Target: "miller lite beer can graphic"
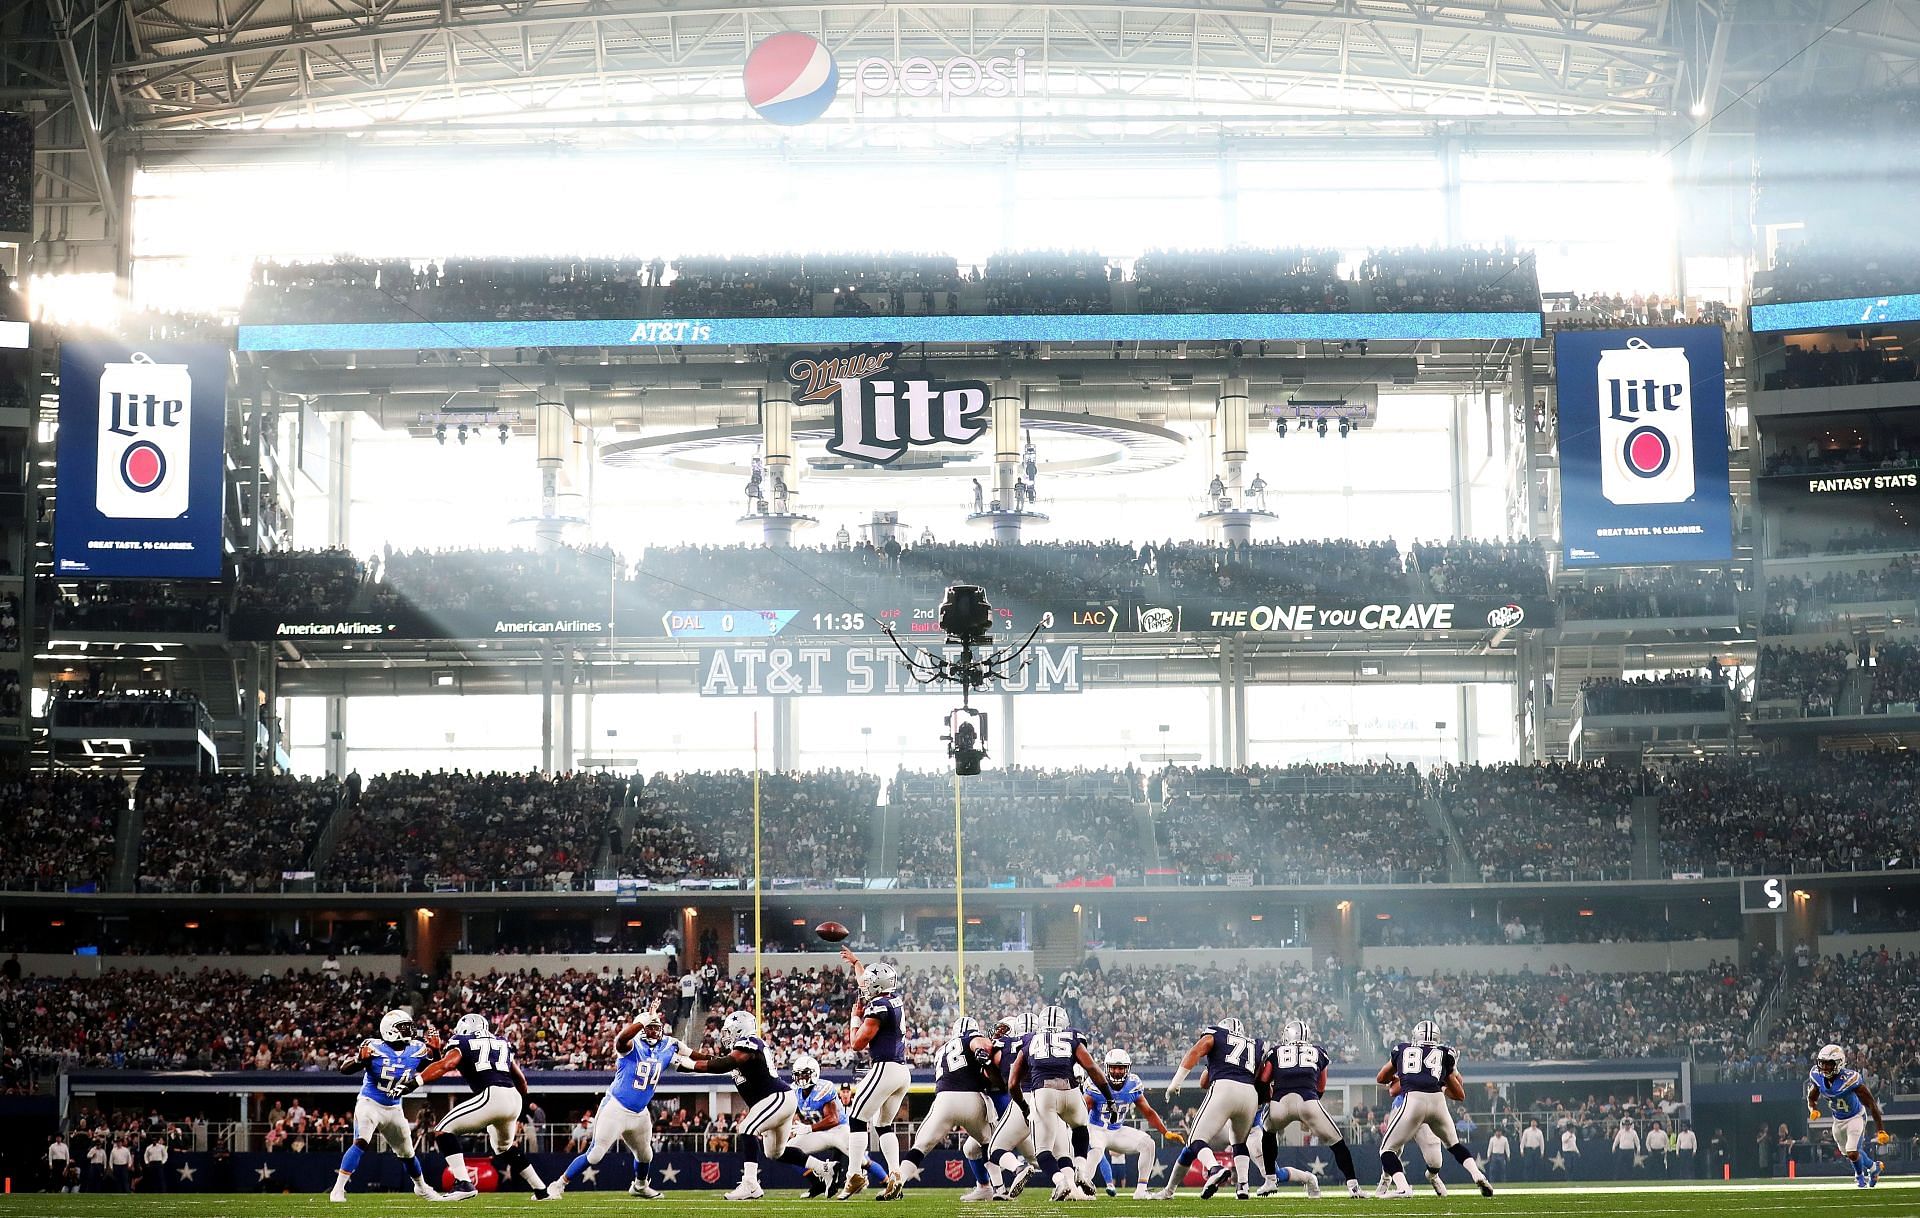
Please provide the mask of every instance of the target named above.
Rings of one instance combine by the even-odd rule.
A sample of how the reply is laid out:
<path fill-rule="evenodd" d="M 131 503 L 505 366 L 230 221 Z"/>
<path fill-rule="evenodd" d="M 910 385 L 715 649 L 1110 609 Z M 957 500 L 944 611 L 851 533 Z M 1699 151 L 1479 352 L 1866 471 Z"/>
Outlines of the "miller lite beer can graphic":
<path fill-rule="evenodd" d="M 1615 505 L 1684 503 L 1696 493 L 1691 395 L 1691 370 L 1685 350 L 1678 347 L 1651 348 L 1642 338 L 1632 337 L 1624 348 L 1601 351 L 1597 366 L 1601 488 L 1604 498 Z"/>
<path fill-rule="evenodd" d="M 104 517 L 119 519 L 177 519 L 189 511 L 192 383 L 187 364 L 157 364 L 142 353 L 134 353 L 127 362 L 105 364 L 99 383 L 95 509 Z"/>

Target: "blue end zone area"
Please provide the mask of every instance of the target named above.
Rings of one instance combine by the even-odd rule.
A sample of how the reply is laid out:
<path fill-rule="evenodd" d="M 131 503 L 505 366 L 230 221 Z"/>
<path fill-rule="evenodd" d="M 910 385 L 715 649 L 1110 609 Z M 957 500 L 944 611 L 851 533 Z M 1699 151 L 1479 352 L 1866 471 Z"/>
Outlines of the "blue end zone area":
<path fill-rule="evenodd" d="M 922 316 L 396 322 L 240 325 L 237 342 L 239 351 L 409 350 L 451 348 L 785 345 L 816 346 L 916 343 L 1365 340 L 1392 341 L 1533 339 L 1542 337 L 1543 318 L 1540 312 L 1483 312 L 1471 313 L 956 315 Z"/>

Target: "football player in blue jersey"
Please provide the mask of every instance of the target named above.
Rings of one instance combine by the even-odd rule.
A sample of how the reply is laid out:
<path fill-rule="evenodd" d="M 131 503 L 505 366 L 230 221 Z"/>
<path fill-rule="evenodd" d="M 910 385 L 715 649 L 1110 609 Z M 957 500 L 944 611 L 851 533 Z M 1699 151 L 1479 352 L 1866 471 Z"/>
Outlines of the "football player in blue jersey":
<path fill-rule="evenodd" d="M 1184 1136 L 1168 1127 L 1146 1097 L 1143 1081 L 1131 1072 L 1131 1058 L 1126 1049 L 1110 1048 L 1104 1059 L 1112 1096 L 1111 1101 L 1081 1076 L 1090 1119 L 1090 1158 L 1095 1163 L 1108 1196 L 1118 1195 L 1109 1154 L 1117 1154 L 1123 1159 L 1136 1158 L 1134 1199 L 1148 1199 L 1150 1192 L 1147 1180 L 1158 1150 L 1151 1136 L 1129 1123 L 1136 1112 L 1170 1143 L 1184 1142 Z"/>
<path fill-rule="evenodd" d="M 1189 1136 L 1158 1198 L 1172 1199 L 1185 1170 L 1197 1159 L 1205 1175 L 1201 1196 L 1209 1200 L 1230 1175 L 1238 1174 L 1238 1190 L 1247 1188 L 1246 1168 L 1251 1165 L 1245 1144 L 1260 1104 L 1255 1073 L 1264 1054 L 1262 1042 L 1246 1035 L 1241 1019 L 1228 1017 L 1203 1029 L 1193 1046 L 1188 1050 L 1165 1092 L 1169 1102 L 1184 1085 L 1191 1070 L 1205 1061 L 1206 1095 L 1189 1124 Z M 1223 1140 L 1231 1148 L 1228 1159 L 1221 1163 L 1213 1148 Z"/>
<path fill-rule="evenodd" d="M 1820 1106 L 1824 1101 L 1832 1118 L 1832 1133 L 1837 1146 L 1853 1165 L 1857 1187 L 1866 1188 L 1877 1186 L 1882 1164 L 1872 1156 L 1870 1145 L 1863 1139 L 1865 1119 L 1870 1115 L 1876 1128 L 1875 1143 L 1885 1145 L 1892 1139 L 1886 1130 L 1882 1110 L 1859 1072 L 1848 1067 L 1846 1053 L 1839 1044 L 1828 1044 L 1820 1049 L 1810 1074 L 1807 1100 L 1810 1122 L 1821 1119 Z"/>
<path fill-rule="evenodd" d="M 839 1086 L 822 1078 L 818 1060 L 803 1052 L 792 1059 L 788 1070 L 796 1098 L 796 1131 L 789 1137 L 782 1160 L 801 1166 L 804 1174 L 811 1177 L 807 1198 L 815 1199 L 843 1184 L 840 1176 L 849 1166 L 847 1104 L 842 1099 Z M 884 1184 L 884 1174 L 876 1164 L 869 1163 L 868 1182 L 877 1185 Z"/>
<path fill-rule="evenodd" d="M 616 1057 L 615 1078 L 594 1117 L 589 1148 L 571 1162 L 563 1174 L 549 1186 L 549 1193 L 557 1198 L 591 1166 L 598 1165 L 618 1142 L 626 1145 L 634 1158 L 634 1172 L 628 1194 L 645 1199 L 661 1199 L 665 1194 L 653 1186 L 650 1176 L 653 1153 L 650 1104 L 661 1076 L 669 1067 L 685 1068 L 692 1063 L 685 1044 L 666 1032 L 663 1019 L 657 1012 L 647 1011 L 618 1031 L 612 1044 Z"/>
<path fill-rule="evenodd" d="M 445 1159 L 452 1184 L 444 1199 L 461 1200 L 477 1196 L 477 1184 L 467 1173 L 459 1135 L 485 1132 L 503 1178 L 519 1177 L 526 1182 L 537 1200 L 552 1200 L 524 1148 L 516 1145 L 519 1119 L 528 1102 L 527 1081 L 515 1059 L 511 1045 L 493 1034 L 486 1016 L 468 1012 L 456 1022 L 451 1040 L 438 1059 L 419 1072 L 418 1085 L 424 1085 L 456 1069 L 472 1091 L 467 1099 L 453 1106 L 435 1126 L 431 1138 Z"/>
<path fill-rule="evenodd" d="M 1441 1040 L 1436 1023 L 1424 1019 L 1415 1026 L 1410 1040 L 1397 1043 L 1375 1080 L 1382 1086 L 1400 1085 L 1402 1105 L 1389 1121 L 1382 1140 L 1381 1157 L 1383 1177 L 1392 1181 L 1390 1196 L 1405 1197 L 1413 1195 L 1398 1154 L 1421 1126 L 1427 1126 L 1468 1173 L 1484 1196 L 1493 1197 L 1494 1190 L 1469 1149 L 1459 1138 L 1447 1100 L 1465 1100 L 1464 1081 L 1458 1071 L 1456 1051 Z"/>
<path fill-rule="evenodd" d="M 1091 1056 L 1084 1033 L 1072 1027 L 1066 1008 L 1050 1004 L 1039 1013 L 1037 1030 L 1027 1036 L 1007 1078 L 1010 1094 L 1025 1097 L 1040 1169 L 1054 1184 L 1052 1200 L 1061 1201 L 1078 1192 L 1089 1199 L 1097 1195 L 1091 1180 L 1089 1156 L 1091 1138 L 1089 1115 L 1080 1089 L 1074 1082 L 1074 1068 L 1079 1067 L 1103 1095 L 1111 1097 L 1111 1087 L 1102 1068 Z M 1011 1150 L 998 1155 L 1003 1170 L 1018 1172 L 1021 1166 Z"/>
<path fill-rule="evenodd" d="M 999 1112 L 990 1096 L 1005 1091 L 1005 1082 L 993 1060 L 993 1041 L 974 1019 L 964 1016 L 955 1022 L 950 1038 L 934 1054 L 934 1098 L 925 1119 L 920 1123 L 913 1145 L 904 1153 L 901 1173 L 909 1183 L 919 1178 L 926 1155 L 952 1132 L 959 1131 L 967 1134 L 964 1155 L 975 1186 L 966 1196 L 974 1200 L 990 1199 L 984 1152 Z"/>
<path fill-rule="evenodd" d="M 893 1123 L 908 1093 L 912 1075 L 905 1056 L 906 1016 L 904 1003 L 898 993 L 900 981 L 897 968 L 884 960 L 864 967 L 850 949 L 842 947 L 840 955 L 858 979 L 859 997 L 849 1022 L 848 1048 L 867 1059 L 868 1068 L 857 1082 L 848 1114 L 850 1129 L 850 1154 L 860 1170 L 850 1170 L 838 1199 L 845 1199 L 865 1186 L 867 1163 L 883 1162 L 885 1180 L 879 1200 L 891 1201 L 899 1198 L 905 1182 L 899 1171 L 900 1154 L 899 1139 Z"/>
<path fill-rule="evenodd" d="M 339 1067 L 342 1074 L 364 1076 L 355 1107 L 353 1141 L 344 1154 L 328 1200 L 345 1203 L 347 1185 L 377 1133 L 402 1161 L 417 1197 L 438 1201 L 441 1195 L 425 1182 L 423 1165 L 414 1148 L 411 1128 L 405 1116 L 402 1098 L 418 1086 L 419 1072 L 435 1058 L 434 1050 L 417 1037 L 415 1021 L 405 1009 L 388 1010 L 379 1023 L 379 1038 L 362 1041 L 355 1056 Z"/>
<path fill-rule="evenodd" d="M 1353 1155 L 1322 1103 L 1331 1057 L 1321 1046 L 1313 1043 L 1310 1025 L 1304 1019 L 1287 1020 L 1280 1039 L 1268 1045 L 1257 1079 L 1269 1094 L 1260 1142 L 1262 1167 L 1266 1179 L 1258 1195 L 1271 1195 L 1286 1179 L 1301 1177 L 1310 1197 L 1318 1194 L 1317 1180 L 1309 1174 L 1287 1169 L 1283 1175 L 1276 1167 L 1279 1134 L 1290 1124 L 1298 1124 L 1328 1147 L 1344 1178 L 1349 1196 L 1361 1196 Z"/>

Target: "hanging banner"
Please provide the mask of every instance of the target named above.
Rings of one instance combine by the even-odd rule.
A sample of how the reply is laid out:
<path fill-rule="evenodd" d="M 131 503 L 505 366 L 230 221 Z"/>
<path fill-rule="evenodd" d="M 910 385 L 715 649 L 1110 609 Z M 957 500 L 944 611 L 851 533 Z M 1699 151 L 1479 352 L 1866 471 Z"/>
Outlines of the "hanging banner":
<path fill-rule="evenodd" d="M 873 465 L 886 465 L 903 456 L 909 447 L 941 444 L 968 445 L 989 428 L 989 388 L 979 380 L 947 381 L 908 376 L 896 370 L 900 355 L 899 347 L 883 346 L 802 354 L 788 361 L 787 379 L 794 387 L 793 401 L 800 406 L 834 402 L 834 432 L 826 447 L 831 453 Z"/>
<path fill-rule="evenodd" d="M 69 343 L 62 347 L 57 465 L 59 481 L 54 543 L 55 570 L 60 576 L 216 579 L 222 575 L 223 468 L 227 351 L 219 346 L 147 347 L 135 350 L 111 344 Z"/>
<path fill-rule="evenodd" d="M 1563 545 L 1569 567 L 1726 561 L 1732 558 L 1723 332 L 1717 325 L 1606 331 L 1563 331 L 1555 335 Z"/>

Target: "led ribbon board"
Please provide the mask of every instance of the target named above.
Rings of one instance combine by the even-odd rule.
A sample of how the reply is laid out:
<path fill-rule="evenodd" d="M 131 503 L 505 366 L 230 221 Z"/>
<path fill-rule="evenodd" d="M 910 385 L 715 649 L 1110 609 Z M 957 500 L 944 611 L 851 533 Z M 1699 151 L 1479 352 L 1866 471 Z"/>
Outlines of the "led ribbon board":
<path fill-rule="evenodd" d="M 606 320 L 446 321 L 240 325 L 236 342 L 240 351 L 414 350 L 452 348 L 710 346 L 757 345 L 825 347 L 868 344 L 1247 340 L 1252 341 L 1393 341 L 1533 339 L 1543 336 L 1540 312 L 1445 313 L 977 315 Z"/>

